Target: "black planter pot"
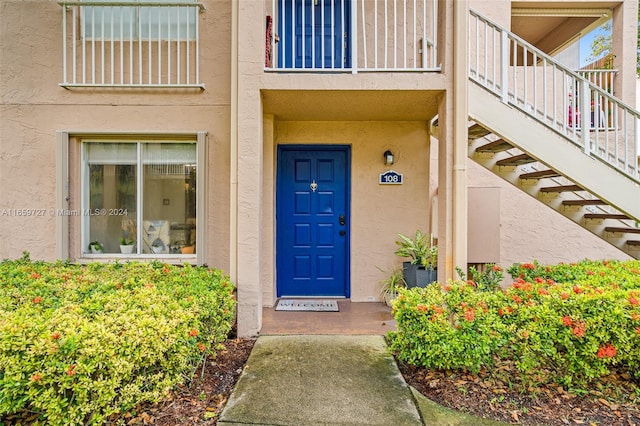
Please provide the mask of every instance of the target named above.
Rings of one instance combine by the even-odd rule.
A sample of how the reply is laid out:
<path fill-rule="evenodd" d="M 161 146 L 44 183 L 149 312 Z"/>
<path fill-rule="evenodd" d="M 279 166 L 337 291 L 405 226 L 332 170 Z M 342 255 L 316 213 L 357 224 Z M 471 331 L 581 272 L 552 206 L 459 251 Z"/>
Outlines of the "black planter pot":
<path fill-rule="evenodd" d="M 421 265 L 413 264 L 410 262 L 403 262 L 403 276 L 408 288 L 419 287 L 423 288 L 437 280 L 437 269 L 431 267 L 427 268 Z"/>

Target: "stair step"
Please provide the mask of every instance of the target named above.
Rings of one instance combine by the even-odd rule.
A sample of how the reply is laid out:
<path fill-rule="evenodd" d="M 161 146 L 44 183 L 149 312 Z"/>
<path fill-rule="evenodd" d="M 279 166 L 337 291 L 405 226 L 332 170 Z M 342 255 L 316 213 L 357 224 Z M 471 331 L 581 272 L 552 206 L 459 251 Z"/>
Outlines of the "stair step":
<path fill-rule="evenodd" d="M 562 205 L 567 206 L 578 206 L 599 205 L 604 205 L 607 203 L 603 201 L 598 199 L 580 199 L 578 200 L 566 200 L 562 201 Z"/>
<path fill-rule="evenodd" d="M 496 165 L 501 166 L 517 166 L 531 163 L 537 161 L 531 157 L 527 154 L 522 154 L 507 158 L 496 161 Z"/>
<path fill-rule="evenodd" d="M 640 228 L 632 228 L 612 227 L 605 227 L 604 231 L 606 232 L 621 233 L 627 233 L 640 234 Z"/>
<path fill-rule="evenodd" d="M 561 175 L 560 174 L 553 170 L 541 170 L 539 171 L 531 172 L 523 174 L 518 177 L 521 179 L 537 179 L 553 177 L 558 177 Z"/>
<path fill-rule="evenodd" d="M 489 143 L 478 147 L 475 151 L 479 153 L 484 152 L 494 153 L 504 151 L 512 148 L 512 145 L 502 139 L 497 140 Z"/>
<path fill-rule="evenodd" d="M 545 187 L 540 189 L 540 192 L 553 193 L 563 192 L 574 191 L 581 191 L 583 190 L 580 186 L 576 185 L 562 185 L 564 186 Z"/>
<path fill-rule="evenodd" d="M 468 132 L 468 138 L 469 140 L 473 140 L 486 136 L 491 133 L 491 131 L 476 123 L 469 127 Z"/>
<path fill-rule="evenodd" d="M 630 246 L 636 247 L 640 247 L 640 241 L 636 240 L 630 240 L 626 241 L 626 244 Z"/>
<path fill-rule="evenodd" d="M 585 220 L 586 219 L 618 219 L 623 220 L 630 219 L 627 215 L 623 214 L 600 213 L 589 213 L 584 215 Z"/>

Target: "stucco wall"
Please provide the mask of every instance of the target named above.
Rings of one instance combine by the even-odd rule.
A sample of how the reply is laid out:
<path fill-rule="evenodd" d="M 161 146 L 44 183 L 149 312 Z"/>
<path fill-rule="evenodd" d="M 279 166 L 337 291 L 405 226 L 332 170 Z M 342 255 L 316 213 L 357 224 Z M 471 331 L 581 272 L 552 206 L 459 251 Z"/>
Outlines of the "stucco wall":
<path fill-rule="evenodd" d="M 469 180 L 475 186 L 500 188 L 500 265 L 506 268 L 517 262 L 529 262 L 536 260 L 542 263 L 574 262 L 585 259 L 630 259 L 627 255 L 527 194 L 486 170 L 471 160 L 468 160 Z"/>
<path fill-rule="evenodd" d="M 429 153 L 427 126 L 425 122 L 275 122 L 274 150 L 278 144 L 350 144 L 352 152 L 351 173 L 351 219 L 351 300 L 356 302 L 379 300 L 379 281 L 386 275 L 377 268 L 385 270 L 401 265 L 402 259 L 395 255 L 397 233 L 413 235 L 416 229 L 429 232 L 429 199 L 428 195 L 429 169 L 428 165 Z M 389 169 L 383 162 L 383 154 L 387 149 L 394 153 L 396 161 L 390 168 L 404 175 L 404 185 L 378 185 L 379 174 Z M 266 306 L 274 303 L 275 287 L 263 285 L 263 301 Z M 265 209 L 264 227 L 274 222 L 272 210 Z M 273 171 L 276 164 L 264 165 Z M 273 258 L 267 253 L 262 253 L 268 258 Z"/>
<path fill-rule="evenodd" d="M 0 153 L 0 212 L 16 209 L 41 209 L 47 212 L 44 216 L 17 216 L 10 213 L 0 217 L 0 258 L 16 258 L 25 250 L 31 251 L 32 258 L 52 260 L 55 256 L 55 217 L 48 212 L 55 208 L 56 168 L 56 131 L 65 130 L 73 133 L 110 132 L 139 132 L 158 133 L 207 131 L 209 147 L 209 175 L 208 218 L 198 218 L 198 226 L 206 224 L 209 236 L 207 264 L 228 268 L 229 202 L 229 106 L 231 1 L 204 1 L 208 9 L 200 15 L 200 72 L 207 89 L 65 89 L 58 86 L 62 79 L 62 8 L 55 2 L 24 0 L 3 0 L 0 4 L 2 23 L 0 27 Z M 71 206 L 79 206 L 78 155 L 69 166 L 71 173 Z M 72 219 L 71 249 L 79 255 L 77 228 Z M 71 153 L 77 150 L 72 140 Z"/>

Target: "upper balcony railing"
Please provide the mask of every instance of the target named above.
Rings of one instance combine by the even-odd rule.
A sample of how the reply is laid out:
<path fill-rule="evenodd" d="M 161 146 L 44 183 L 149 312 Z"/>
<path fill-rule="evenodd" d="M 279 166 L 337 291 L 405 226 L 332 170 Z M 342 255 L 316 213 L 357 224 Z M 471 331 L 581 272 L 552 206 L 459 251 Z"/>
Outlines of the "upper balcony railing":
<path fill-rule="evenodd" d="M 440 71 L 437 50 L 437 27 L 438 17 L 437 0 L 265 0 L 266 28 L 265 69 L 270 71 L 305 72 L 347 72 Z"/>
<path fill-rule="evenodd" d="M 148 1 L 116 1 L 104 0 L 82 1 L 62 1 L 58 2 L 62 7 L 63 61 L 63 80 L 60 86 L 68 88 L 76 87 L 179 88 L 204 88 L 199 71 L 199 12 L 204 10 L 203 4 L 190 0 Z"/>
<path fill-rule="evenodd" d="M 503 102 L 518 108 L 534 119 L 582 148 L 584 152 L 600 159 L 640 183 L 640 166 L 637 161 L 640 154 L 640 113 L 611 94 L 614 72 L 572 71 L 519 37 L 471 10 L 470 21 L 469 60 L 469 78 L 501 98 Z"/>

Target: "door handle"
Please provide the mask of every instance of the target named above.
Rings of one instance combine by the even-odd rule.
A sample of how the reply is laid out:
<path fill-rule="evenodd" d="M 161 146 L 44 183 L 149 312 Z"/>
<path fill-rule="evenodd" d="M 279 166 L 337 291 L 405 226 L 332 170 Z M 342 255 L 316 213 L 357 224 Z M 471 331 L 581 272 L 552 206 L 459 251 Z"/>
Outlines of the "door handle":
<path fill-rule="evenodd" d="M 343 226 L 346 224 L 346 218 L 344 214 L 341 214 L 339 217 L 339 224 Z"/>

